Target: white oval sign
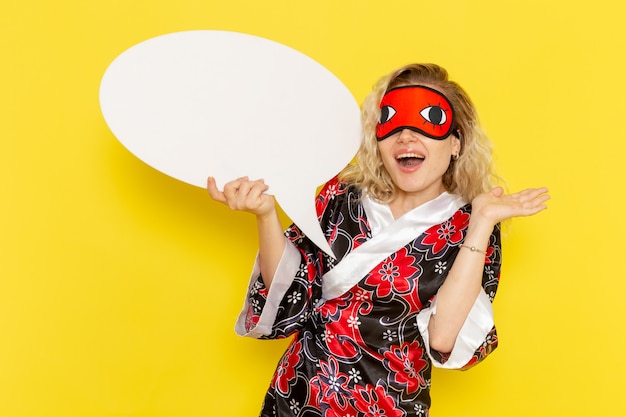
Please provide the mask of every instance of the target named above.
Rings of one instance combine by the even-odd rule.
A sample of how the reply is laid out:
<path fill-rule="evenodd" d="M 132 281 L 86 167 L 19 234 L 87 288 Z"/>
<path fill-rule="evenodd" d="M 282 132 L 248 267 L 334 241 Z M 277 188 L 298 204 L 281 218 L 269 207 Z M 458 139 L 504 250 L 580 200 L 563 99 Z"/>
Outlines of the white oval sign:
<path fill-rule="evenodd" d="M 190 184 L 205 188 L 207 175 L 215 176 L 219 188 L 231 180 L 246 175 L 253 179 L 263 178 L 285 212 L 319 247 L 332 254 L 318 225 L 314 203 L 314 194 L 317 187 L 337 174 L 353 157 L 359 145 L 361 130 L 359 106 L 346 86 L 324 67 L 309 57 L 282 44 L 258 37 L 234 32 L 204 30 L 173 33 L 153 38 L 132 47 L 117 57 L 106 70 L 100 85 L 100 102 L 103 115 L 111 131 L 127 149 L 147 164 L 168 175 Z"/>

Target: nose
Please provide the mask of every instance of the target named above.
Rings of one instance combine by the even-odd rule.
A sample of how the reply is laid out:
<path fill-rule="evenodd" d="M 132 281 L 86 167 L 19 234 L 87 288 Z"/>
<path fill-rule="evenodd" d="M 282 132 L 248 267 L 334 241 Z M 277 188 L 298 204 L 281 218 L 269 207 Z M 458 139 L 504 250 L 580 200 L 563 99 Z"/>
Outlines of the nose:
<path fill-rule="evenodd" d="M 418 138 L 417 134 L 413 130 L 406 128 L 402 130 L 398 136 L 397 140 L 403 143 L 416 141 Z"/>

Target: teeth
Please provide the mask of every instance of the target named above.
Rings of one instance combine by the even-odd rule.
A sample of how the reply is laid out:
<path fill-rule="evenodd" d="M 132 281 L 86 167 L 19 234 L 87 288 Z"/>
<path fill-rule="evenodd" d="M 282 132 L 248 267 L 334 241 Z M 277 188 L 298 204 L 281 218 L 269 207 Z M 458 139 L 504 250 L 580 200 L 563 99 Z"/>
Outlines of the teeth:
<path fill-rule="evenodd" d="M 396 159 L 413 158 L 424 159 L 426 158 L 422 155 L 419 155 L 415 153 L 404 153 L 396 156 Z"/>

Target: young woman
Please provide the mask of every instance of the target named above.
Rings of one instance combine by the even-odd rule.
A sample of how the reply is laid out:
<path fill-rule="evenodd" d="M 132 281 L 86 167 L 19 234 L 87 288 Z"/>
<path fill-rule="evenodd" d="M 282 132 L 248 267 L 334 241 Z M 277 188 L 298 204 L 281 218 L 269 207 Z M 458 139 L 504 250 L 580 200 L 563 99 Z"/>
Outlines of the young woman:
<path fill-rule="evenodd" d="M 261 416 L 428 416 L 431 367 L 464 368 L 477 364 L 498 345 L 491 306 L 498 285 L 501 263 L 500 222 L 509 218 L 536 214 L 546 208 L 547 190 L 542 188 L 507 194 L 493 184 L 490 143 L 481 131 L 473 104 L 460 86 L 448 79 L 447 71 L 434 64 L 407 65 L 382 78 L 363 104 L 364 137 L 356 161 L 323 187 L 316 201 L 320 224 L 337 259 L 331 258 L 309 241 L 294 224 L 283 234 L 273 200 L 262 180 L 236 179 L 218 190 L 212 177 L 207 181 L 211 198 L 257 216 L 259 251 L 245 305 L 236 327 L 238 334 L 260 338 L 295 337 L 279 364 L 265 399 Z"/>

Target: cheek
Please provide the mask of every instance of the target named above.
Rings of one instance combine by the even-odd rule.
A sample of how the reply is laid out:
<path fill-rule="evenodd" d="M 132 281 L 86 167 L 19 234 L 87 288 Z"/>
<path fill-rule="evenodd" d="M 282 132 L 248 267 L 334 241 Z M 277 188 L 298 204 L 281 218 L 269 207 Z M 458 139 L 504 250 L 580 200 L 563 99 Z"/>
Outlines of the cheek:
<path fill-rule="evenodd" d="M 443 175 L 450 165 L 453 151 L 452 147 L 448 144 L 447 144 L 431 154 L 434 163 L 433 169 L 439 172 Z"/>
<path fill-rule="evenodd" d="M 386 144 L 384 140 L 380 142 L 378 142 L 378 158 L 382 161 L 385 168 L 388 168 L 388 164 L 391 162 L 390 159 L 390 153 L 389 149 L 386 149 Z"/>
<path fill-rule="evenodd" d="M 443 176 L 444 174 L 447 170 L 450 165 L 450 160 L 448 159 L 440 158 L 437 162 L 437 163 L 432 165 L 432 171 L 438 176 Z"/>
<path fill-rule="evenodd" d="M 393 172 L 393 165 L 391 165 L 395 163 L 395 160 L 390 160 L 389 158 L 383 157 L 381 158 L 382 164 L 386 172 L 389 173 Z"/>

